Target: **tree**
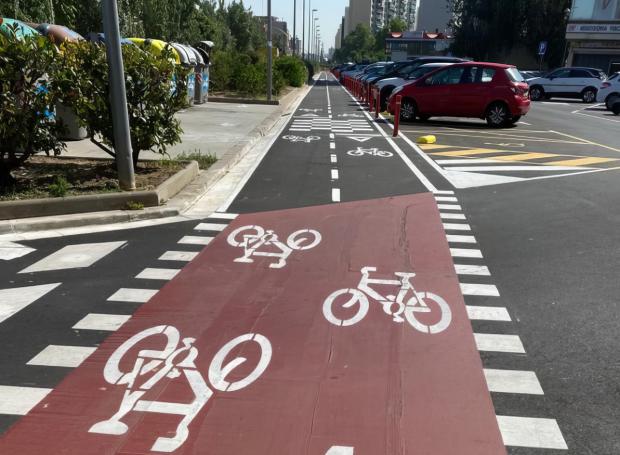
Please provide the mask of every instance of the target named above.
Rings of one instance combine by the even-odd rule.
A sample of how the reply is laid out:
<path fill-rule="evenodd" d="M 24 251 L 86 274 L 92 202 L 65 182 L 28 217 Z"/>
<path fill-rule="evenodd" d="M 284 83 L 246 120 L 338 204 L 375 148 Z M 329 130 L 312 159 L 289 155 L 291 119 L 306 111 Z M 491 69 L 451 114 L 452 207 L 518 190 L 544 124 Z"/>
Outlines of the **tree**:
<path fill-rule="evenodd" d="M 350 34 L 346 36 L 342 44 L 341 48 L 336 51 L 335 56 L 339 61 L 351 60 L 359 62 L 366 60 L 375 59 L 377 52 L 375 45 L 375 38 L 366 24 L 358 24 L 354 30 Z"/>

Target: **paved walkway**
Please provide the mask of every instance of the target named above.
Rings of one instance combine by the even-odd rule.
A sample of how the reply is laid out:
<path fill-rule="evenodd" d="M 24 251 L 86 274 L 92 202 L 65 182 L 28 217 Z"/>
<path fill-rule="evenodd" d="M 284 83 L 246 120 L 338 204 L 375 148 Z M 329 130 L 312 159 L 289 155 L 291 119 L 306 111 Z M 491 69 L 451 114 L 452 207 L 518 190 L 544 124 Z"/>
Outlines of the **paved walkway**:
<path fill-rule="evenodd" d="M 235 146 L 242 145 L 251 140 L 253 130 L 278 109 L 278 106 L 217 103 L 209 103 L 201 105 L 197 105 L 182 111 L 178 115 L 183 129 L 182 142 L 172 147 L 167 151 L 172 158 L 184 152 L 188 153 L 199 152 L 206 154 L 214 154 L 219 158 Z M 89 140 L 67 142 L 67 150 L 62 156 L 87 157 L 98 157 L 105 158 L 110 157 Z M 141 159 L 159 159 L 161 155 L 151 152 L 141 152 Z"/>

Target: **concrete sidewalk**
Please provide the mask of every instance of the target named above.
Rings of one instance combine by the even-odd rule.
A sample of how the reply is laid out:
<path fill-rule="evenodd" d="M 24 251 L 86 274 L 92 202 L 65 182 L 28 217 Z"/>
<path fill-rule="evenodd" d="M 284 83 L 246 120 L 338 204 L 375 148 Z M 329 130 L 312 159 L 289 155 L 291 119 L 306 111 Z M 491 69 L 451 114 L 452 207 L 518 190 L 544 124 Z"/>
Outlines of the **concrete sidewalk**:
<path fill-rule="evenodd" d="M 196 105 L 180 112 L 177 116 L 184 131 L 181 142 L 169 148 L 168 154 L 173 158 L 183 153 L 201 152 L 203 154 L 213 154 L 219 159 L 233 148 L 242 148 L 252 140 L 254 130 L 268 118 L 280 110 L 280 106 L 213 103 L 208 103 L 201 105 Z M 61 156 L 76 157 L 110 158 L 108 154 L 103 151 L 89 140 L 67 142 L 67 151 Z M 140 159 L 161 159 L 162 155 L 148 151 L 140 153 Z"/>

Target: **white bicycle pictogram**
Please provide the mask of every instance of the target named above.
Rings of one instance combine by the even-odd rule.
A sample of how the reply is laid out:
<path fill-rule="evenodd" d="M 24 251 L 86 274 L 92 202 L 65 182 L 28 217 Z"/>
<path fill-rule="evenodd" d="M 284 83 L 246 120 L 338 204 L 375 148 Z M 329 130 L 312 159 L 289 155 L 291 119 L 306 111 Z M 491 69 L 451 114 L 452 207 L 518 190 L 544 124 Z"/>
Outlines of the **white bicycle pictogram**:
<path fill-rule="evenodd" d="M 347 154 L 351 156 L 359 157 L 365 155 L 375 156 L 380 157 L 393 157 L 393 153 L 386 151 L 381 151 L 377 148 L 372 148 L 366 149 L 361 147 L 357 147 L 357 149 L 348 151 Z"/>
<path fill-rule="evenodd" d="M 309 143 L 322 139 L 318 136 L 310 136 L 306 137 L 293 135 L 286 135 L 282 137 L 282 138 L 291 142 L 296 143 L 300 142 Z"/>
<path fill-rule="evenodd" d="M 172 437 L 158 437 L 150 450 L 160 452 L 172 452 L 178 449 L 189 437 L 189 426 L 214 393 L 209 387 L 195 363 L 198 353 L 194 338 L 181 338 L 179 330 L 172 326 L 161 325 L 144 330 L 134 335 L 118 347 L 110 357 L 105 365 L 103 374 L 106 381 L 113 385 L 125 385 L 126 389 L 118 411 L 111 418 L 96 423 L 89 429 L 90 433 L 113 435 L 121 435 L 127 433 L 129 426 L 120 420 L 133 411 L 183 416 Z M 267 338 L 259 334 L 249 333 L 235 338 L 224 345 L 215 355 L 208 370 L 208 379 L 213 389 L 223 392 L 232 392 L 240 390 L 255 382 L 264 372 L 269 365 L 272 355 L 272 346 Z M 176 380 L 182 376 L 188 383 L 194 396 L 193 402 L 183 403 L 146 400 L 142 397 L 163 379 Z M 229 383 L 226 378 L 238 367 L 248 360 L 243 357 L 234 358 L 224 365 L 224 361 L 237 346 L 250 342 L 257 343 L 260 348 L 260 357 L 255 368 L 246 377 Z M 144 340 L 156 338 L 166 342 L 162 350 L 145 349 L 138 351 L 137 356 L 127 358 L 128 353 Z M 130 370 L 120 367 L 132 365 L 128 360 L 133 360 L 133 366 Z"/>
<path fill-rule="evenodd" d="M 399 279 L 380 279 L 370 278 L 370 273 L 377 271 L 376 267 L 363 267 L 361 271 L 362 277 L 356 289 L 341 289 L 334 292 L 325 299 L 323 306 L 324 317 L 331 323 L 340 327 L 352 326 L 364 319 L 369 309 L 369 297 L 381 304 L 385 313 L 391 316 L 394 322 L 401 323 L 405 320 L 415 329 L 425 334 L 437 334 L 447 329 L 451 323 L 452 315 L 450 307 L 444 299 L 437 295 L 430 292 L 417 292 L 410 281 L 417 275 L 413 273 L 397 272 L 393 274 Z M 373 289 L 370 285 L 387 285 L 399 287 L 397 295 L 391 295 L 383 296 Z M 334 305 L 340 299 L 339 307 L 349 312 L 357 306 L 356 312 L 346 319 L 342 319 L 334 314 Z M 436 313 L 437 322 L 429 325 L 419 320 L 417 314 L 422 313 L 432 313 Z M 341 301 L 340 297 L 349 295 L 349 300 Z M 429 305 L 432 301 L 433 305 Z"/>
<path fill-rule="evenodd" d="M 278 261 L 270 264 L 269 268 L 281 268 L 286 265 L 288 257 L 295 251 L 301 251 L 311 249 L 317 246 L 322 241 L 322 236 L 318 231 L 310 229 L 304 229 L 296 231 L 289 235 L 285 243 L 279 240 L 278 235 L 272 230 L 266 229 L 257 225 L 251 225 L 238 228 L 229 234 L 227 240 L 230 245 L 234 247 L 240 247 L 244 249 L 244 255 L 234 260 L 235 262 L 250 263 L 254 263 L 252 256 L 271 257 L 278 258 Z"/>

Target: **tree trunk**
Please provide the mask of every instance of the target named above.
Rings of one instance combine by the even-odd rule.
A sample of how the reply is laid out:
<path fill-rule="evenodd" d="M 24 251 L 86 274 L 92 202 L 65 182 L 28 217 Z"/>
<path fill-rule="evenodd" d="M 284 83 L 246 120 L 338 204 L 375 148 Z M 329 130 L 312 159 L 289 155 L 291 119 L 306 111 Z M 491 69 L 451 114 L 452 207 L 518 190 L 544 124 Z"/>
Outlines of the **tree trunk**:
<path fill-rule="evenodd" d="M 15 187 L 16 183 L 16 179 L 11 175 L 10 171 L 10 167 L 4 162 L 0 160 L 0 194 L 6 192 L 11 189 Z"/>

